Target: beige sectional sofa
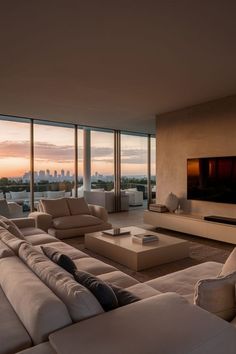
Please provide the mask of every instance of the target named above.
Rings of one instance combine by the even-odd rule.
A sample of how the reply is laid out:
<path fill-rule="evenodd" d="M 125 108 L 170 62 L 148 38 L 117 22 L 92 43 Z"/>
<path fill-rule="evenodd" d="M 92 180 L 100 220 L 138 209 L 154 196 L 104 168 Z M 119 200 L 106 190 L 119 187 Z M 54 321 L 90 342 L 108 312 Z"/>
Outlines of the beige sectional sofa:
<path fill-rule="evenodd" d="M 193 304 L 194 284 L 203 277 L 215 277 L 222 269 L 222 263 L 209 262 L 144 283 L 141 283 L 112 266 L 93 258 L 46 233 L 34 227 L 34 219 L 15 219 L 14 221 L 22 233 L 17 238 L 4 228 L 0 226 L 0 303 L 1 309 L 0 354 L 76 354 L 80 353 L 93 354 L 195 354 L 222 353 L 233 354 L 236 350 L 236 329 L 233 324 L 235 320 L 230 323 L 208 312 Z M 76 282 L 70 274 L 44 256 L 40 248 L 42 244 L 51 246 L 70 256 L 80 270 L 84 270 L 114 284 L 126 289 L 140 297 L 140 301 L 105 313 L 95 297 L 85 288 Z"/>
<path fill-rule="evenodd" d="M 46 231 L 51 235 L 56 237 L 59 239 L 75 237 L 83 235 L 86 233 L 94 232 L 108 229 L 112 227 L 110 223 L 108 223 L 108 215 L 106 209 L 101 206 L 88 204 L 83 198 L 61 198 L 59 199 L 42 199 L 39 203 L 38 212 L 34 212 L 29 215 L 30 218 L 34 218 L 37 226 L 38 227 Z"/>

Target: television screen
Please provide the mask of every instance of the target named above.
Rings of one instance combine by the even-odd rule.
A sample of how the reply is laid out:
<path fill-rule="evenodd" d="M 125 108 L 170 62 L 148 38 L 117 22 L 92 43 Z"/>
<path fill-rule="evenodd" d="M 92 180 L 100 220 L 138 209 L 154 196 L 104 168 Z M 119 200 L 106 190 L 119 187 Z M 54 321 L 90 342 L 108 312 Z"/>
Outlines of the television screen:
<path fill-rule="evenodd" d="M 192 200 L 198 200 L 236 204 L 236 156 L 231 156 L 227 157 L 219 157 L 201 158 L 187 159 L 187 199 Z"/>

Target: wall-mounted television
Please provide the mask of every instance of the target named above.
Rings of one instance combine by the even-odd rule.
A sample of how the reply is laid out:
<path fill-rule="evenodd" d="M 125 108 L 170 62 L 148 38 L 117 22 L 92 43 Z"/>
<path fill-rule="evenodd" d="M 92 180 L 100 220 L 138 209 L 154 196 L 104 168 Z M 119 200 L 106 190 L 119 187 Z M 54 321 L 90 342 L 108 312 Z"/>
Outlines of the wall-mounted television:
<path fill-rule="evenodd" d="M 193 158 L 187 160 L 187 199 L 192 200 L 198 200 L 215 202 L 236 204 L 236 156 L 224 156 L 226 157 Z"/>

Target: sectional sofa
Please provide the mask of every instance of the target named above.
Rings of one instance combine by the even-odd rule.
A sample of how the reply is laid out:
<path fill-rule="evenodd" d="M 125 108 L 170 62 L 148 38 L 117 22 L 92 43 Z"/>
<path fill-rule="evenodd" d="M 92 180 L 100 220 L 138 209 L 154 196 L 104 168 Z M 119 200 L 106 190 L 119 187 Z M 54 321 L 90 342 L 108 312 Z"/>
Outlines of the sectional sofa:
<path fill-rule="evenodd" d="M 232 317 L 229 322 L 193 304 L 195 285 L 199 279 L 217 276 L 226 265 L 214 262 L 207 262 L 145 283 L 141 283 L 114 267 L 89 256 L 35 227 L 35 219 L 28 218 L 2 222 L 0 228 L 0 306 L 1 310 L 0 331 L 0 354 L 11 354 L 15 353 L 28 354 L 147 354 L 232 354 L 236 352 L 236 320 Z M 91 292 L 76 282 L 70 274 L 47 258 L 42 252 L 40 245 L 49 245 L 71 257 L 79 269 L 84 270 L 102 279 L 127 290 L 139 297 L 140 301 L 106 312 Z M 230 286 L 230 295 L 235 296 L 235 281 Z M 234 267 L 235 254 L 231 254 L 230 264 Z"/>

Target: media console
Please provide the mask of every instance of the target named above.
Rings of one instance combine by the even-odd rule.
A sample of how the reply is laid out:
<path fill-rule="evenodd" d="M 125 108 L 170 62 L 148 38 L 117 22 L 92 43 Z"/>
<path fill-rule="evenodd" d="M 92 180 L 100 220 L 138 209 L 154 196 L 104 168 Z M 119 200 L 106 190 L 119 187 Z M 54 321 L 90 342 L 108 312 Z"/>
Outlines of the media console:
<path fill-rule="evenodd" d="M 230 243 L 236 244 L 236 225 L 231 224 L 227 223 L 223 223 L 218 221 L 211 221 L 207 220 L 202 216 L 190 214 L 185 214 L 165 213 L 161 213 L 145 210 L 144 213 L 144 222 L 153 226 L 167 229 L 193 235 L 207 238 Z"/>

